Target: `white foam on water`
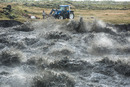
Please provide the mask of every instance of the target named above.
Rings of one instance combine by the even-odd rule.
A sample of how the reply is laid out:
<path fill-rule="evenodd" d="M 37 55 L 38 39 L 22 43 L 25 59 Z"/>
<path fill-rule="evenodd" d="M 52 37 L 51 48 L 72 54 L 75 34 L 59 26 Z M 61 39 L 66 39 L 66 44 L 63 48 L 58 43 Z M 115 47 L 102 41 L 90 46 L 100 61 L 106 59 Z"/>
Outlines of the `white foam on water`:
<path fill-rule="evenodd" d="M 69 87 L 68 85 L 69 83 L 72 84 L 70 87 L 123 87 L 129 87 L 130 85 L 129 71 L 126 70 L 129 68 L 129 62 L 130 57 L 129 52 L 130 43 L 129 32 L 123 32 L 124 36 L 119 32 L 115 32 L 118 30 L 113 27 L 108 25 L 102 21 L 98 20 L 94 20 L 92 23 L 88 23 L 76 21 L 69 21 L 69 23 L 63 23 L 63 26 L 61 22 L 62 21 L 52 20 L 49 19 L 45 21 L 39 21 L 30 23 L 34 30 L 25 32 L 23 31 L 17 31 L 12 28 L 1 28 L 1 34 L 2 38 L 0 38 L 0 43 L 5 45 L 5 47 L 0 49 L 2 51 L 9 51 L 14 54 L 8 54 L 10 61 L 8 64 L 6 60 L 2 59 L 7 57 L 0 52 L 0 87 L 34 87 L 34 85 L 38 85 L 43 84 L 38 87 L 43 87 L 43 85 L 51 85 L 47 87 Z M 119 67 L 119 63 L 122 67 L 126 67 L 123 65 L 128 64 L 127 68 L 123 68 L 126 73 L 119 72 L 118 70 L 115 70 L 115 66 Z M 17 65 L 13 64 L 16 56 L 12 55 L 15 54 L 20 55 L 21 61 Z M 26 47 L 19 48 L 20 41 Z M 83 31 L 75 30 L 79 28 Z M 116 61 L 121 60 L 121 63 Z M 39 81 L 41 83 L 34 83 Z M 6 33 L 6 36 L 2 35 Z M 56 81 L 60 79 L 60 82 Z M 47 35 L 50 34 L 52 35 Z"/>

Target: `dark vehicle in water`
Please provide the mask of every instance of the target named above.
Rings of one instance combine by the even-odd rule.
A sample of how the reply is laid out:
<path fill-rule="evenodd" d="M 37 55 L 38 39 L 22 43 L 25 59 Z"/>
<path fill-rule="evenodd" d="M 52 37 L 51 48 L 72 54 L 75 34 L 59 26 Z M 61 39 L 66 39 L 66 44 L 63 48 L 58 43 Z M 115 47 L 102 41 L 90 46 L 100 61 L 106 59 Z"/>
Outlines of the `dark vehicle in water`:
<path fill-rule="evenodd" d="M 60 4 L 59 9 L 52 9 L 51 13 L 50 11 L 50 15 L 51 15 L 56 18 L 59 19 L 67 19 L 65 18 L 70 19 L 74 19 L 74 11 L 71 11 L 70 6 L 71 5 L 61 5 Z"/>

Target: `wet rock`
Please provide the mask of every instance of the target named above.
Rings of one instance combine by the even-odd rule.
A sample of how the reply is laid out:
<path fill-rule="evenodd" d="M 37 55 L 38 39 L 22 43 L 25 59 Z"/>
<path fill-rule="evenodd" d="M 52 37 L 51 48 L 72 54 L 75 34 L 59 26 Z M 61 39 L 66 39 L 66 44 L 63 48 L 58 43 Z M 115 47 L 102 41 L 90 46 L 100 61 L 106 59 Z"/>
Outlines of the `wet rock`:
<path fill-rule="evenodd" d="M 20 25 L 14 28 L 14 30 L 19 31 L 29 32 L 34 30 L 33 26 L 30 25 L 30 23 L 27 23 Z"/>
<path fill-rule="evenodd" d="M 20 22 L 19 21 L 11 20 L 0 20 L 0 27 L 4 27 L 5 28 L 14 26 L 24 24 Z"/>
<path fill-rule="evenodd" d="M 118 32 L 125 32 L 130 31 L 130 24 L 122 24 L 118 25 L 113 25 L 117 28 Z"/>

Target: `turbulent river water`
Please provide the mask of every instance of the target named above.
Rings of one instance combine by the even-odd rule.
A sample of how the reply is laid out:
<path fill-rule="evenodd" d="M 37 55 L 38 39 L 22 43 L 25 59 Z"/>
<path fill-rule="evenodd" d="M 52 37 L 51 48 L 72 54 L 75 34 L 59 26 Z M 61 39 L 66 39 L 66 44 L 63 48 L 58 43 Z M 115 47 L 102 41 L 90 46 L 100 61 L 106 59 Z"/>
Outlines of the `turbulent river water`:
<path fill-rule="evenodd" d="M 84 22 L 82 18 L 78 21 L 73 20 L 66 22 L 58 21 L 51 19 L 44 21 L 38 21 L 15 26 L 9 26 L 12 22 L 8 23 L 8 27 L 5 27 L 7 23 L 0 27 L 0 87 L 130 87 L 130 31 L 129 26 L 122 25 L 117 25 L 107 24 L 103 22 L 98 20 L 94 20 L 90 22 Z"/>

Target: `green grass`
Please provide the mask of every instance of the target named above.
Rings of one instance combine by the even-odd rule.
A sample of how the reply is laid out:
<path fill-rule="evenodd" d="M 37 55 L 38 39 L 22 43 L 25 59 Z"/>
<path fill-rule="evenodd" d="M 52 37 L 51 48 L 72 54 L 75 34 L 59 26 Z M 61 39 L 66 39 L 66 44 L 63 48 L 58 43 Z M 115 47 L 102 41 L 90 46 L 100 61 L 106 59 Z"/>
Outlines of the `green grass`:
<path fill-rule="evenodd" d="M 103 20 L 103 21 L 117 24 L 125 23 L 130 24 L 130 2 L 124 5 L 123 3 L 119 3 L 119 2 L 114 4 L 110 3 L 110 4 L 103 3 L 102 5 L 101 1 L 99 4 L 99 2 L 95 4 L 95 3 L 88 4 L 88 2 L 71 2 L 65 1 L 63 2 L 58 1 L 54 2 L 38 2 L 22 3 L 1 3 L 0 6 L 0 11 L 4 10 L 1 8 L 5 7 L 10 4 L 11 6 L 12 4 L 12 9 L 13 9 L 11 13 L 13 16 L 14 14 L 16 18 L 13 19 L 19 21 L 23 22 L 31 20 L 30 19 L 26 17 L 23 16 L 23 14 L 33 15 L 39 17 L 41 20 L 42 18 L 42 14 L 43 8 L 47 14 L 49 14 L 52 8 L 57 8 L 58 6 L 59 5 L 64 4 L 71 5 L 72 9 L 73 11 L 74 9 L 75 15 L 75 19 L 78 20 L 80 16 L 84 17 L 84 21 L 85 20 L 89 19 L 89 17 L 93 17 Z M 7 15 L 5 15 L 2 13 L 0 13 L 0 20 L 10 20 Z"/>

